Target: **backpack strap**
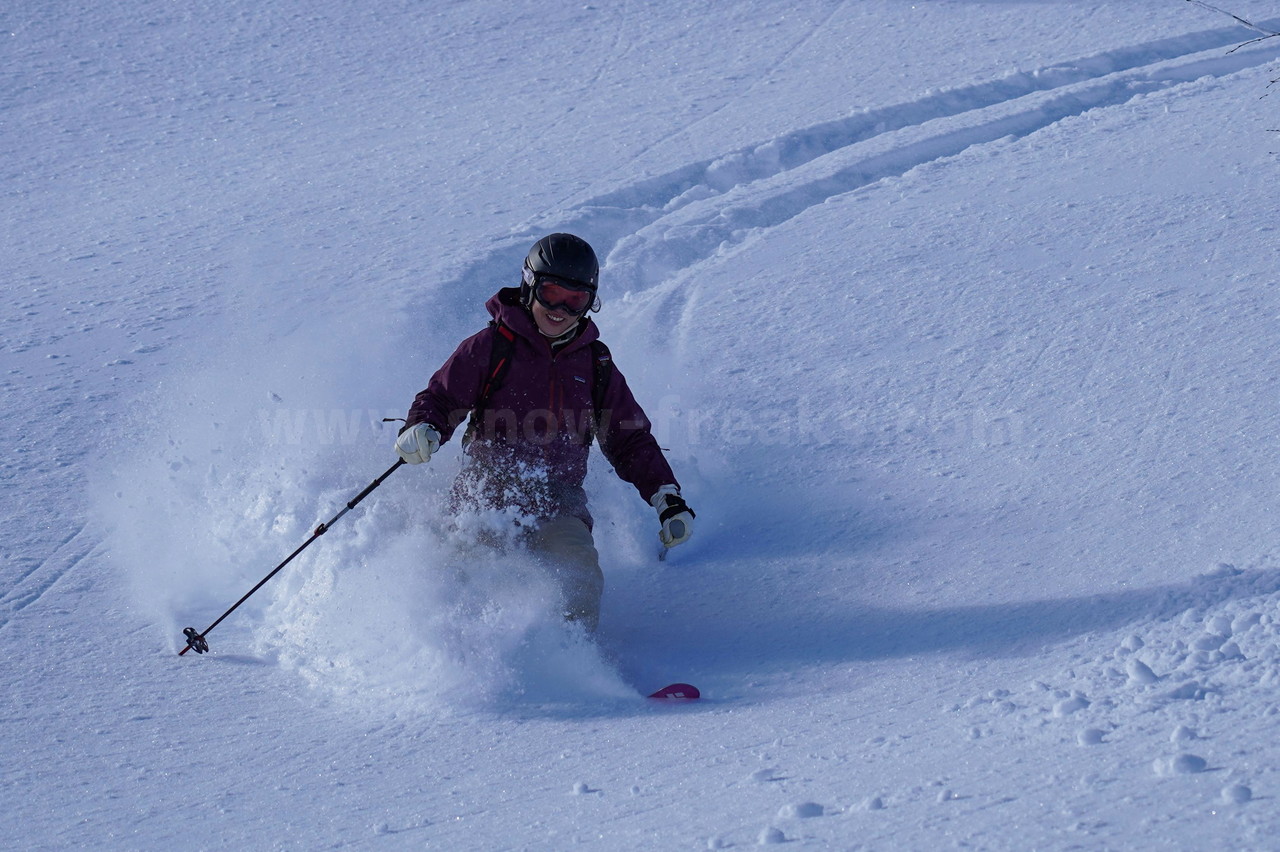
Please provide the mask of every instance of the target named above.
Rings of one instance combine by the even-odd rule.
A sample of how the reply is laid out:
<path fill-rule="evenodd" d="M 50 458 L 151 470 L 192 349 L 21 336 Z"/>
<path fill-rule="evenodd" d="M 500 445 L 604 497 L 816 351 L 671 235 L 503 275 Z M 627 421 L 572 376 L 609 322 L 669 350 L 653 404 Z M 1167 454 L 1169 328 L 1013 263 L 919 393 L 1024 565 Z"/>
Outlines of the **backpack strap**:
<path fill-rule="evenodd" d="M 489 327 L 492 332 L 492 346 L 489 364 L 485 379 L 462 440 L 463 447 L 470 443 L 493 394 L 502 383 L 510 367 L 515 347 L 515 332 L 500 322 L 495 320 L 490 322 Z"/>
<path fill-rule="evenodd" d="M 495 391 L 500 387 L 509 371 L 515 348 L 515 332 L 497 320 L 490 322 L 489 326 L 492 331 L 493 345 L 485 380 L 472 412 L 462 442 L 463 446 L 468 445 L 473 437 Z M 590 344 L 592 359 L 592 401 L 593 411 L 591 427 L 585 436 L 585 442 L 588 446 L 602 431 L 605 397 L 614 367 L 611 354 L 606 344 L 598 339 Z"/>

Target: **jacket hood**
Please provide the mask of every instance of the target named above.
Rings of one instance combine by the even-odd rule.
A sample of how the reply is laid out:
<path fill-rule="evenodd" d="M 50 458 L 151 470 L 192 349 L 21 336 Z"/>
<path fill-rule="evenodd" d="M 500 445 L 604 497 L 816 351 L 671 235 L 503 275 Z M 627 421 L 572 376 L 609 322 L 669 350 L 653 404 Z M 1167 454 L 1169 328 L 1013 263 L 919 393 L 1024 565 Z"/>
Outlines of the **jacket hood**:
<path fill-rule="evenodd" d="M 551 341 L 539 331 L 531 314 L 520 302 L 520 289 L 516 287 L 507 287 L 501 289 L 486 301 L 486 307 L 493 319 L 501 323 L 518 335 L 534 343 Z M 599 338 L 599 328 L 587 315 L 579 319 L 577 336 L 560 351 L 565 352 L 587 345 Z"/>

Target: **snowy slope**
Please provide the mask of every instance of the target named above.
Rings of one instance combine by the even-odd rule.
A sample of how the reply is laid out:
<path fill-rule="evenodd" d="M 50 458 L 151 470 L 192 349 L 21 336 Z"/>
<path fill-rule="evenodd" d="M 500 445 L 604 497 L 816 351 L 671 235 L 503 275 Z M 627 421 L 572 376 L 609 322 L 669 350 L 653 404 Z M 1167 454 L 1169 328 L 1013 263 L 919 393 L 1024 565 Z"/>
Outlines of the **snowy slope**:
<path fill-rule="evenodd" d="M 85 10 L 25 9 L 5 14 L 4 179 L 7 266 L 0 585 L 4 830 L 18 848 L 726 848 L 791 840 L 815 848 L 1260 848 L 1275 843 L 1280 570 L 1272 553 L 1277 421 L 1276 159 L 1272 100 L 1280 38 L 1230 51 L 1252 33 L 1192 3 L 808 2 L 789 10 L 747 1 L 672 12 L 667 4 L 182 4 L 122 0 Z M 598 459 L 590 481 L 608 582 L 600 648 L 561 634 L 537 580 L 481 554 L 461 566 L 435 509 L 458 461 L 451 446 L 426 470 L 401 470 L 210 637 L 213 654 L 178 658 L 182 626 L 204 627 L 394 460 L 388 426 L 458 341 L 484 323 L 481 305 L 540 234 L 565 228 L 587 236 L 605 259 L 603 334 L 651 416 L 700 518 L 696 538 L 659 565 L 652 514 Z M 698 682 L 706 700 L 683 707 L 646 707 L 638 691 L 676 678 Z M 1272 4 L 1251 0 L 1230 11 L 1280 30 Z"/>

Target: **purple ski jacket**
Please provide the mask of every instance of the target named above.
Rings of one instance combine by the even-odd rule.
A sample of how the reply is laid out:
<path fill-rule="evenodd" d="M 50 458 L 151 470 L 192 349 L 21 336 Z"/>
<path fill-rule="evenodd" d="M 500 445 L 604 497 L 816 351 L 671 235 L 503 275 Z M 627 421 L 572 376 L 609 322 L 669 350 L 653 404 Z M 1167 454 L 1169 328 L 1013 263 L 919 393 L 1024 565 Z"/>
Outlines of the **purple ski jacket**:
<path fill-rule="evenodd" d="M 519 303 L 519 288 L 503 288 L 485 304 L 492 317 L 515 334 L 510 368 L 475 421 L 475 428 L 464 448 L 466 462 L 453 488 L 453 506 L 500 509 L 513 506 L 541 520 L 569 513 L 592 524 L 583 487 L 595 415 L 592 399 L 593 351 L 590 344 L 599 337 L 598 327 L 588 318 L 582 319 L 578 336 L 554 351 L 549 339 L 540 334 L 530 313 Z M 603 396 L 603 417 L 596 439 L 618 475 L 635 486 L 646 503 L 663 484 L 679 485 L 651 431 L 651 424 L 615 364 Z M 488 375 L 497 331 L 489 327 L 463 341 L 417 396 L 408 412 L 406 428 L 425 421 L 440 432 L 442 443 L 449 440 L 477 406 Z"/>

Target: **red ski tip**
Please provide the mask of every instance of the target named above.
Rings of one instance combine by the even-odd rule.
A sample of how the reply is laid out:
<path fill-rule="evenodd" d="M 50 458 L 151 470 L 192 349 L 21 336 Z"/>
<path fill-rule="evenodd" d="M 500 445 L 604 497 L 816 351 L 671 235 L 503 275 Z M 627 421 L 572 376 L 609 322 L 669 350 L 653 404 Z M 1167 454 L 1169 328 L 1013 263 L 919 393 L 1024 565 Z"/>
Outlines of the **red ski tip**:
<path fill-rule="evenodd" d="M 667 700 L 694 700 L 700 698 L 700 692 L 695 686 L 685 683 L 675 683 L 662 688 L 647 697 L 654 699 Z"/>

